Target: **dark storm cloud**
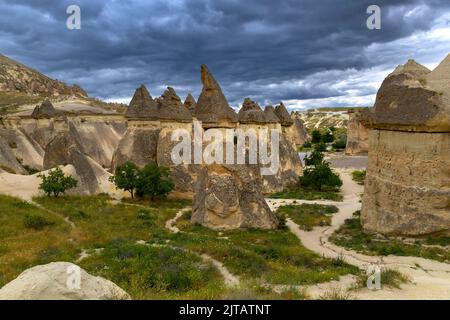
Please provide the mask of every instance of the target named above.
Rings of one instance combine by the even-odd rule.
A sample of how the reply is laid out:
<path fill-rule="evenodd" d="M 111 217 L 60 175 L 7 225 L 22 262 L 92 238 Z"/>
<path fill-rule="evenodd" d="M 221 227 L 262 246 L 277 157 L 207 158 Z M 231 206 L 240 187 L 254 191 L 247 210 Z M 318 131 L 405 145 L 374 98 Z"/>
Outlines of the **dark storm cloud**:
<path fill-rule="evenodd" d="M 384 43 L 406 37 L 416 32 L 429 29 L 436 18 L 450 10 L 449 0 L 377 1 L 382 9 L 382 31 L 371 31 L 366 28 L 366 8 L 374 1 L 296 0 L 269 1 L 265 0 L 188 0 L 166 1 L 159 0 L 109 1 L 76 0 L 0 1 L 0 46 L 3 53 L 69 83 L 79 83 L 93 96 L 104 98 L 129 97 L 136 86 L 142 83 L 147 84 L 154 95 L 160 95 L 165 85 L 172 85 L 183 98 L 190 90 L 196 94 L 200 92 L 199 65 L 205 62 L 215 74 L 231 103 L 235 105 L 248 96 L 262 102 L 275 102 L 282 99 L 309 99 L 337 97 L 345 93 L 344 89 L 331 86 L 338 80 L 336 74 L 325 73 L 321 76 L 312 76 L 328 70 L 366 69 L 385 62 L 382 56 L 370 60 L 363 50 L 373 43 Z M 66 28 L 66 7 L 72 4 L 80 5 L 82 12 L 82 30 L 70 31 Z M 362 95 L 373 93 L 373 88 L 363 86 L 355 89 Z"/>

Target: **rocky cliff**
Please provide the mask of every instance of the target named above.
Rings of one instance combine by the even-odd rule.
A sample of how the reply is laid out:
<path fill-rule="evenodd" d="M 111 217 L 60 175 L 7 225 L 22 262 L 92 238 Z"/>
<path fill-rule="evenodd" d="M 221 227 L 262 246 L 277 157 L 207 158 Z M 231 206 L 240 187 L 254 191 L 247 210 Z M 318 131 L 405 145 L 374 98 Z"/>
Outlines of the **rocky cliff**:
<path fill-rule="evenodd" d="M 439 233 L 450 234 L 450 83 L 449 79 L 450 63 L 450 55 L 432 72 L 411 60 L 399 67 L 385 79 L 378 93 L 374 108 L 364 111 L 362 119 L 365 126 L 369 128 L 369 163 L 367 171 L 361 216 L 361 221 L 365 229 L 386 234 L 415 236 Z"/>
<path fill-rule="evenodd" d="M 359 111 L 349 111 L 349 120 L 347 128 L 347 143 L 345 153 L 348 155 L 354 155 L 367 154 L 369 149 L 369 132 L 367 128 L 362 124 L 361 120 L 361 116 Z"/>

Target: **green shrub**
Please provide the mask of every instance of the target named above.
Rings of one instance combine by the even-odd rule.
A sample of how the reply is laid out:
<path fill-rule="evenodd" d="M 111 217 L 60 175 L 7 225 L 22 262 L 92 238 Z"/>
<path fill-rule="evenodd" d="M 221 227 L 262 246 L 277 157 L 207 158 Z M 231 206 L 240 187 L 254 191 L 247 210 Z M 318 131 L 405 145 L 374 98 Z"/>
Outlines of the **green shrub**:
<path fill-rule="evenodd" d="M 43 229 L 47 226 L 53 225 L 54 223 L 48 220 L 44 217 L 37 215 L 26 215 L 24 219 L 24 226 L 27 228 L 38 230 L 42 230 Z"/>
<path fill-rule="evenodd" d="M 306 168 L 304 171 L 303 176 L 299 178 L 301 186 L 318 191 L 327 190 L 339 189 L 342 185 L 342 181 L 338 175 L 333 172 L 327 162 L 323 162 L 318 164 L 311 168 Z"/>
<path fill-rule="evenodd" d="M 341 138 L 335 141 L 332 145 L 333 148 L 336 149 L 345 149 L 346 147 L 346 142 L 347 144 L 346 138 L 345 136 L 345 138 Z"/>
<path fill-rule="evenodd" d="M 311 142 L 309 141 L 307 141 L 303 144 L 303 148 L 311 148 L 312 146 Z"/>
<path fill-rule="evenodd" d="M 48 172 L 48 177 L 44 174 L 38 175 L 42 180 L 41 184 L 39 185 L 39 189 L 43 191 L 48 196 L 52 196 L 57 197 L 61 194 L 63 194 L 68 190 L 76 187 L 78 184 L 77 180 L 70 176 L 65 176 L 63 172 L 59 167 L 55 169 Z"/>

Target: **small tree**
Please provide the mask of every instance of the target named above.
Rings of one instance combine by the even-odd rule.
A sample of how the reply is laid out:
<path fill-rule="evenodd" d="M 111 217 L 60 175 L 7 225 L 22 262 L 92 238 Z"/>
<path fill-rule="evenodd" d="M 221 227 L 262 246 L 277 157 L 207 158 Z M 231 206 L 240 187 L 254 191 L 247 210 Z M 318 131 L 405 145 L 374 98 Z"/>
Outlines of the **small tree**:
<path fill-rule="evenodd" d="M 78 181 L 69 175 L 65 176 L 63 172 L 59 167 L 55 169 L 48 172 L 48 177 L 44 174 L 37 175 L 43 180 L 39 186 L 39 189 L 44 191 L 47 196 L 52 196 L 57 197 L 61 194 L 63 194 L 68 190 L 77 187 Z"/>
<path fill-rule="evenodd" d="M 122 165 L 118 166 L 115 170 L 115 174 L 108 179 L 119 189 L 125 190 L 130 193 L 132 200 L 134 197 L 134 192 L 138 186 L 139 174 L 140 174 L 139 169 L 134 163 L 126 162 Z"/>
<path fill-rule="evenodd" d="M 305 169 L 302 177 L 300 177 L 300 183 L 303 187 L 319 191 L 326 189 L 336 189 L 342 187 L 342 181 L 339 176 L 332 171 L 328 163 L 324 161 L 311 167 Z"/>
<path fill-rule="evenodd" d="M 304 160 L 306 166 L 310 166 L 318 164 L 322 162 L 324 158 L 323 154 L 319 151 L 317 150 L 313 150 L 310 155 L 306 156 Z"/>
<path fill-rule="evenodd" d="M 312 138 L 311 143 L 313 143 L 313 144 L 321 142 L 322 138 L 322 136 L 319 130 L 313 130 L 312 133 Z"/>
<path fill-rule="evenodd" d="M 165 197 L 174 189 L 174 184 L 169 177 L 169 168 L 160 166 L 152 162 L 144 167 L 141 171 L 139 177 L 138 184 L 135 192 L 141 196 L 149 196 L 153 202 L 157 197 Z"/>

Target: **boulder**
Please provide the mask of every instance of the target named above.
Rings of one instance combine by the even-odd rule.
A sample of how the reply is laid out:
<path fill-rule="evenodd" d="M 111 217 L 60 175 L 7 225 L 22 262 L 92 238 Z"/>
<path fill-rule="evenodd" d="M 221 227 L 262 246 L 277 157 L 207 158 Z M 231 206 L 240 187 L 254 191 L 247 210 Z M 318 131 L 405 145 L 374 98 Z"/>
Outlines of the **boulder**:
<path fill-rule="evenodd" d="M 203 86 L 203 88 L 199 98 L 195 109 L 194 116 L 200 121 L 202 121 L 205 127 L 229 127 L 234 125 L 239 121 L 236 113 L 229 105 L 219 85 L 209 71 L 206 65 L 201 65 L 201 79 Z"/>
<path fill-rule="evenodd" d="M 195 187 L 195 193 L 193 203 L 193 212 L 191 220 L 193 224 L 199 224 L 212 229 L 234 229 L 245 228 L 276 229 L 278 225 L 278 221 L 276 215 L 271 211 L 264 198 L 262 193 L 259 166 L 255 165 L 220 165 L 208 165 L 201 168 Z"/>
<path fill-rule="evenodd" d="M 0 290 L 0 300 L 128 300 L 132 298 L 122 289 L 112 282 L 101 277 L 92 276 L 76 265 L 68 262 L 54 262 L 49 264 L 36 266 L 26 270 L 19 275 L 16 279 L 3 286 Z M 81 275 L 78 289 L 76 280 L 72 283 L 70 277 L 79 270 Z"/>
<path fill-rule="evenodd" d="M 435 234 L 450 234 L 450 89 L 449 80 L 450 60 L 449 55 L 432 73 L 424 67 L 411 60 L 399 67 L 385 79 L 378 92 L 374 107 L 362 112 L 362 123 L 370 129 L 369 136 L 369 157 L 361 215 L 361 223 L 365 229 L 391 235 L 421 236 Z"/>

